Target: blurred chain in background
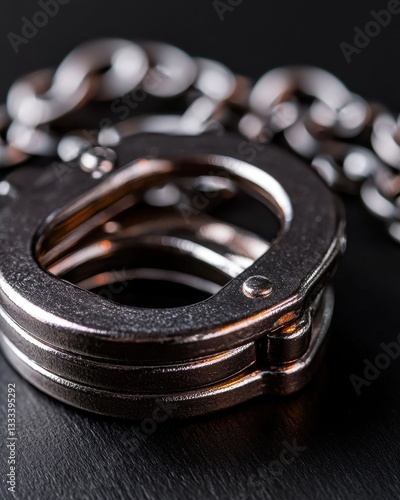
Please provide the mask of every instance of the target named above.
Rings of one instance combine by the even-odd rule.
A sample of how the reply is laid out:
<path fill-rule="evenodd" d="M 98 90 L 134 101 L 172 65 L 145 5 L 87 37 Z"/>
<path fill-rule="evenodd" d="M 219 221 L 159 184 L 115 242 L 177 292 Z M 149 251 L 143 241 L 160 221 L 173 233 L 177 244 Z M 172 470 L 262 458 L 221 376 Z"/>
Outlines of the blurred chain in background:
<path fill-rule="evenodd" d="M 192 58 L 179 49 L 164 43 L 149 42 L 138 44 L 124 39 L 100 39 L 78 47 L 65 58 L 56 70 L 39 70 L 16 81 L 9 90 L 6 105 L 0 108 L 0 166 L 7 168 L 23 163 L 32 155 L 51 156 L 57 155 L 65 162 L 77 161 L 83 168 L 88 168 L 82 158 L 90 158 L 90 150 L 95 147 L 112 148 L 124 137 L 143 132 L 195 135 L 205 133 L 239 132 L 245 138 L 261 145 L 273 141 L 285 146 L 307 160 L 332 188 L 349 193 L 360 193 L 366 208 L 384 221 L 391 236 L 400 243 L 400 123 L 397 117 L 381 105 L 367 102 L 359 96 L 352 93 L 333 75 L 321 69 L 303 66 L 280 68 L 269 71 L 253 85 L 249 79 L 233 73 L 221 63 L 208 59 Z M 118 119 L 103 118 L 95 131 L 80 130 L 78 111 L 98 101 L 110 101 L 114 116 L 119 113 Z M 130 112 L 149 95 L 160 102 L 164 112 L 130 117 Z"/>

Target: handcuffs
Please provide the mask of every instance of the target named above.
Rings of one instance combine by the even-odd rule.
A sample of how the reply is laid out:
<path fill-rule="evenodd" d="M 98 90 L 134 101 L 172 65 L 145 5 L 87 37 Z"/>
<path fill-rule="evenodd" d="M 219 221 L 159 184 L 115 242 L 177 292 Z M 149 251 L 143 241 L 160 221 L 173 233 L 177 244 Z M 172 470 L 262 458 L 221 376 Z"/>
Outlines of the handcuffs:
<path fill-rule="evenodd" d="M 218 63 L 204 59 L 193 60 L 177 48 L 157 43 L 136 44 L 125 40 L 104 39 L 76 48 L 55 71 L 39 71 L 13 84 L 0 117 L 4 132 L 0 144 L 0 162 L 9 174 L 0 183 L 0 334 L 2 352 L 14 368 L 37 388 L 66 403 L 85 410 L 116 417 L 145 418 L 160 403 L 173 403 L 173 417 L 192 417 L 232 406 L 264 394 L 290 394 L 308 383 L 323 358 L 333 307 L 331 280 L 345 246 L 344 213 L 341 201 L 327 184 L 348 192 L 360 191 L 367 207 L 386 221 L 390 234 L 399 240 L 399 147 L 396 121 L 382 107 L 368 104 L 347 90 L 333 75 L 312 67 L 284 68 L 270 71 L 251 88 L 248 81 Z M 207 294 L 203 301 L 172 307 L 131 306 L 113 300 L 113 290 L 133 280 L 146 280 L 156 288 L 161 281 L 179 283 Z M 263 204 L 279 221 L 279 233 L 270 241 L 253 232 L 215 217 L 208 207 L 236 197 L 243 191 Z M 135 116 L 116 123 L 103 117 L 97 131 L 71 131 L 70 120 L 94 99 L 111 101 L 111 112 L 133 110 L 148 98 L 162 100 L 180 109 L 177 114 Z M 193 202 L 198 194 L 205 203 L 200 207 Z M 309 158 L 313 170 L 299 156 Z M 366 144 L 369 131 L 371 147 Z"/>

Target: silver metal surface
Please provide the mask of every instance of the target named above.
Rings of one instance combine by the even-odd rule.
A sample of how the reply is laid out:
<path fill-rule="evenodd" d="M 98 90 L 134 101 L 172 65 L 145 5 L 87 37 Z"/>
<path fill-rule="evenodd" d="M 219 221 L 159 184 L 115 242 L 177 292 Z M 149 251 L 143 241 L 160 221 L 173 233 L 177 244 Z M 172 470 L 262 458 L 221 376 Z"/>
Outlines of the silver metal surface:
<path fill-rule="evenodd" d="M 313 67 L 286 67 L 267 72 L 253 87 L 250 81 L 215 61 L 191 57 L 176 47 L 157 42 L 134 43 L 123 39 L 100 39 L 75 48 L 56 69 L 33 72 L 14 83 L 8 92 L 7 105 L 0 108 L 0 167 L 9 167 L 28 161 L 31 156 L 59 155 L 61 162 L 43 168 L 21 167 L 0 183 L 0 303 L 1 345 L 8 360 L 34 385 L 63 401 L 88 410 L 114 416 L 141 418 L 158 402 L 178 402 L 177 418 L 206 413 L 267 393 L 287 394 L 305 385 L 319 364 L 333 307 L 333 297 L 328 285 L 345 245 L 343 208 L 325 184 L 295 157 L 266 143 L 276 140 L 305 159 L 331 188 L 360 194 L 369 211 L 384 220 L 390 235 L 400 242 L 400 140 L 398 120 L 381 106 L 367 103 L 330 73 Z M 252 196 L 279 220 L 280 230 L 270 241 L 211 215 L 213 209 L 243 194 Z M 74 112 L 95 100 L 126 102 L 130 110 L 146 97 L 162 106 L 150 115 L 131 115 L 96 131 L 70 129 Z M 153 292 L 164 281 L 187 287 L 209 298 L 177 307 L 128 306 L 113 292 L 136 282 L 136 300 L 145 292 L 144 280 Z M 192 202 L 196 197 L 202 200 L 200 208 Z M 256 155 L 249 159 L 247 144 Z M 241 136 L 230 136 L 226 131 L 240 132 Z"/>
<path fill-rule="evenodd" d="M 62 116 L 75 109 L 87 101 L 92 93 L 94 88 L 90 79 L 79 80 L 79 85 L 65 85 L 64 93 L 58 93 L 54 95 L 52 90 L 53 72 L 50 70 L 40 70 L 28 75 L 17 81 L 10 88 L 7 99 L 7 109 L 9 114 L 15 121 L 20 122 L 29 127 L 34 127 L 48 123 Z"/>
<path fill-rule="evenodd" d="M 373 132 L 371 138 L 371 142 L 375 151 L 384 162 L 400 171 L 400 148 L 399 137 L 400 139 L 399 123 L 394 116 L 387 112 L 384 112 L 376 117 L 376 119 L 373 125 Z"/>
<path fill-rule="evenodd" d="M 114 169 L 115 163 L 117 158 L 115 152 L 111 149 L 98 146 L 84 151 L 80 157 L 80 165 L 82 169 L 87 172 L 91 172 L 93 176 L 99 177 L 106 173 L 110 172 Z"/>
<path fill-rule="evenodd" d="M 28 155 L 15 147 L 8 144 L 2 137 L 9 126 L 11 121 L 7 112 L 6 106 L 1 106 L 0 109 L 0 168 L 5 167 L 7 168 L 11 166 L 16 165 L 25 161 L 28 157 Z"/>
<path fill-rule="evenodd" d="M 38 71 L 18 81 L 11 87 L 8 95 L 7 104 L 8 111 L 14 119 L 32 127 L 51 122 L 80 106 L 91 97 L 102 100 L 111 100 L 132 90 L 140 83 L 148 68 L 147 58 L 143 50 L 137 45 L 126 40 L 110 39 L 104 39 L 85 44 L 72 51 L 64 60 L 54 74 L 48 70 Z M 104 74 L 94 76 L 99 72 L 108 67 Z"/>
<path fill-rule="evenodd" d="M 103 414 L 135 418 L 143 415 L 157 400 L 182 402 L 177 417 L 189 416 L 227 407 L 264 393 L 289 393 L 303 386 L 315 370 L 332 311 L 332 297 L 325 289 L 344 246 L 342 208 L 329 189 L 297 160 L 269 145 L 249 164 L 239 148 L 241 139 L 227 135 L 191 137 L 150 134 L 126 137 L 114 150 L 118 160 L 113 171 L 103 172 L 102 178 L 76 168 L 60 180 L 50 166 L 32 176 L 29 166 L 9 176 L 9 185 L 19 185 L 18 193 L 0 212 L 0 221 L 8 221 L 0 243 L 0 318 L 3 351 L 15 368 L 41 389 L 70 404 Z M 265 204 L 265 210 L 272 210 L 280 221 L 280 232 L 271 245 L 253 234 L 204 214 L 182 214 L 179 202 L 168 208 L 151 206 L 142 213 L 139 209 L 146 193 L 160 185 L 193 182 L 208 178 L 233 183 Z M 174 281 L 214 294 L 206 300 L 175 308 L 138 308 L 114 302 L 89 290 L 137 279 Z M 147 261 L 155 252 L 163 258 Z M 18 238 L 12 228 L 19 223 Z"/>
<path fill-rule="evenodd" d="M 265 394 L 289 394 L 302 388 L 314 374 L 320 363 L 324 352 L 327 333 L 333 310 L 333 291 L 328 290 L 314 322 L 308 350 L 299 358 L 292 362 L 284 365 L 268 364 L 256 364 L 252 358 L 251 353 L 254 346 L 239 348 L 227 356 L 233 357 L 236 353 L 249 354 L 248 367 L 231 376 L 226 366 L 219 366 L 226 377 L 222 380 L 193 389 L 188 388 L 179 392 L 152 392 L 148 394 L 135 392 L 118 392 L 76 382 L 58 375 L 37 363 L 25 354 L 7 337 L 0 336 L 0 344 L 5 355 L 14 368 L 38 388 L 59 400 L 85 410 L 116 417 L 129 418 L 142 418 L 147 415 L 159 404 L 171 402 L 175 403 L 171 417 L 176 418 L 188 417 L 208 413 L 232 406 Z M 208 362 L 198 364 L 198 372 L 193 376 L 196 383 L 202 382 L 201 370 Z M 167 369 L 160 369 L 160 378 L 163 382 L 170 379 Z M 150 367 L 150 380 L 157 379 L 158 372 L 157 367 Z M 173 382 L 175 373 L 182 368 L 179 364 L 170 368 Z M 138 367 L 130 372 L 137 376 L 135 372 L 145 371 L 146 367 Z M 73 374 L 79 373 L 74 359 Z M 208 369 L 205 380 L 210 381 Z M 125 368 L 125 376 L 131 374 Z M 163 386 L 161 381 L 157 391 Z M 109 381 L 110 374 L 106 374 Z"/>
<path fill-rule="evenodd" d="M 164 43 L 150 42 L 146 42 L 141 44 L 150 60 L 150 68 L 148 76 L 143 80 L 143 87 L 149 94 L 163 98 L 175 96 L 182 93 L 190 87 L 195 80 L 197 71 L 196 66 L 191 57 L 181 50 L 173 46 Z"/>
<path fill-rule="evenodd" d="M 91 75 L 96 74 L 96 90 L 93 98 L 100 100 L 111 100 L 124 95 L 133 90 L 142 80 L 149 68 L 149 62 L 143 49 L 136 43 L 122 39 L 100 39 L 79 46 L 66 57 L 58 68 L 54 76 L 53 88 L 56 93 L 61 95 L 65 92 L 70 92 L 70 87 L 76 88 Z"/>
<path fill-rule="evenodd" d="M 7 98 L 7 113 L 0 112 L 0 166 L 10 166 L 25 162 L 30 155 L 54 155 L 56 148 L 64 161 L 78 158 L 87 148 L 96 146 L 113 147 L 124 137 L 142 132 L 195 135 L 206 132 L 221 133 L 226 129 L 238 131 L 247 138 L 263 143 L 271 141 L 284 135 L 288 148 L 305 157 L 332 188 L 349 193 L 358 193 L 363 182 L 375 182 L 377 170 L 399 169 L 399 128 L 395 117 L 380 105 L 367 103 L 359 96 L 351 92 L 335 76 L 320 68 L 300 66 L 273 69 L 260 78 L 252 88 L 249 80 L 235 74 L 218 62 L 200 58 L 194 59 L 175 47 L 159 42 L 147 42 L 139 44 L 119 39 L 101 39 L 79 46 L 69 54 L 55 71 L 41 70 L 26 76 L 13 84 Z M 94 99 L 108 100 L 122 99 L 134 107 L 149 94 L 164 103 L 168 98 L 183 97 L 186 109 L 164 115 L 157 113 L 150 116 L 135 116 L 104 128 L 96 139 L 88 144 L 79 137 L 61 138 L 52 123 Z M 377 185 L 376 190 L 395 208 L 397 199 L 386 195 L 390 189 L 387 185 L 383 191 Z M 390 235 L 400 222 L 391 218 L 385 220 Z M 381 211 L 369 204 L 367 208 L 373 213 Z M 369 191 L 368 183 L 363 191 Z"/>
<path fill-rule="evenodd" d="M 272 293 L 273 289 L 272 283 L 269 280 L 269 279 L 263 276 L 252 276 L 246 280 L 243 284 L 243 292 L 247 297 L 252 298 L 257 298 L 266 297 Z"/>

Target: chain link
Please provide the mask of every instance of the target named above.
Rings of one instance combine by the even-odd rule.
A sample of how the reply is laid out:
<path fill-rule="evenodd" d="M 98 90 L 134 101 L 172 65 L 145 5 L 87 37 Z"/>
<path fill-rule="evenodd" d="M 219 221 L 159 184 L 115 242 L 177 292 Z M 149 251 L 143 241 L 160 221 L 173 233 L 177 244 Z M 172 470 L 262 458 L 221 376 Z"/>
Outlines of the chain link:
<path fill-rule="evenodd" d="M 32 155 L 53 155 L 57 152 L 63 162 L 78 159 L 85 155 L 81 166 L 87 170 L 88 150 L 99 145 L 108 148 L 116 145 L 123 137 L 142 132 L 198 134 L 208 131 L 234 130 L 251 140 L 266 143 L 272 141 L 278 142 L 307 160 L 332 188 L 351 193 L 360 193 L 365 206 L 385 223 L 391 236 L 400 243 L 400 121 L 382 106 L 369 103 L 351 92 L 333 75 L 321 69 L 310 67 L 288 67 L 270 70 L 251 87 L 249 79 L 234 74 L 219 62 L 206 59 L 194 59 L 179 49 L 168 44 L 152 42 L 137 44 L 123 39 L 102 39 L 79 46 L 67 56 L 56 70 L 40 70 L 16 81 L 9 90 L 6 106 L 0 107 L 0 167 L 8 168 L 24 162 Z M 181 114 L 143 115 L 119 121 L 96 132 L 71 132 L 63 136 L 57 132 L 61 120 L 94 101 L 135 98 L 139 101 L 149 94 L 167 105 L 177 97 L 182 97 L 186 107 Z"/>

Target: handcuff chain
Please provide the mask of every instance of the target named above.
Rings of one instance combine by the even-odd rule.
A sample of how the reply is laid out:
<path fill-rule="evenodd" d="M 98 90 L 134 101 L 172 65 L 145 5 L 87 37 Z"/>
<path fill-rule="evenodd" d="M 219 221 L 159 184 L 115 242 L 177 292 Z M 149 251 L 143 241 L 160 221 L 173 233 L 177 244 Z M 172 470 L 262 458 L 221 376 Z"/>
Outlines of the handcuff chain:
<path fill-rule="evenodd" d="M 179 133 L 193 135 L 209 132 L 234 131 L 243 135 L 245 140 L 253 141 L 259 146 L 274 141 L 306 159 L 334 190 L 360 194 L 367 209 L 384 221 L 390 235 L 400 243 L 400 120 L 381 105 L 368 103 L 359 96 L 350 92 L 336 77 L 322 69 L 304 66 L 271 69 L 252 86 L 247 78 L 236 75 L 220 63 L 206 59 L 194 59 L 179 49 L 163 43 L 149 42 L 138 44 L 123 39 L 104 39 L 88 43 L 73 50 L 55 71 L 40 70 L 17 81 L 10 88 L 5 106 L 0 107 L 0 167 L 10 168 L 24 162 L 32 155 L 44 156 L 58 154 L 63 161 L 70 161 L 85 157 L 91 165 L 90 152 L 94 147 L 99 154 L 99 146 L 111 148 L 124 136 L 142 132 Z M 61 136 L 56 133 L 63 119 L 92 101 L 111 101 L 111 110 L 120 113 L 117 125 L 106 118 L 99 124 L 99 133 L 73 132 Z M 180 114 L 128 116 L 149 95 L 168 103 L 179 97 L 186 102 L 186 108 Z M 105 149 L 105 160 L 109 162 L 110 149 Z"/>

